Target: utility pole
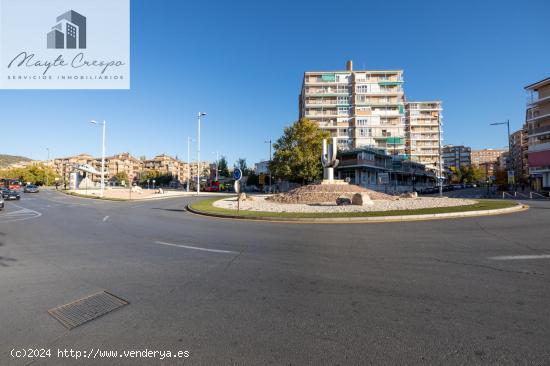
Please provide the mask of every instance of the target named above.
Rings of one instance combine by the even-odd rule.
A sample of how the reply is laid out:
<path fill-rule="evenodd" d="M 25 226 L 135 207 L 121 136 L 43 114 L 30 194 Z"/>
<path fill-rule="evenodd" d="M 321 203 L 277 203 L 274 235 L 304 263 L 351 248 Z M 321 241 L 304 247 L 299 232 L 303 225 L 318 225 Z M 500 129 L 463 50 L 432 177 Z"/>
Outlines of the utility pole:
<path fill-rule="evenodd" d="M 188 135 L 187 142 L 187 182 L 187 186 L 186 191 L 189 192 L 190 178 L 190 145 L 191 139 Z"/>
<path fill-rule="evenodd" d="M 47 152 L 47 162 L 45 172 L 45 182 L 47 187 L 49 184 L 49 178 L 47 172 L 48 174 L 48 168 L 50 164 L 50 151 L 49 147 L 46 148 Z"/>
<path fill-rule="evenodd" d="M 439 196 L 442 197 L 443 195 L 443 180 L 442 153 L 442 148 L 441 144 L 442 136 L 442 127 L 441 118 L 442 117 L 438 116 L 438 126 L 439 134 L 438 143 L 439 159 L 438 157 L 439 163 L 438 161 L 439 175 L 438 179 L 439 187 Z"/>
<path fill-rule="evenodd" d="M 101 182 L 100 193 L 100 197 L 104 197 L 104 192 L 105 182 L 104 178 L 105 171 L 104 166 L 105 168 L 105 138 L 106 126 L 106 122 L 105 120 L 101 123 L 99 123 L 95 121 L 91 121 L 91 123 L 98 125 L 102 125 L 102 149 L 101 170 Z"/>
<path fill-rule="evenodd" d="M 508 161 L 513 162 L 511 161 L 512 158 L 510 130 L 510 122 L 507 118 L 506 122 L 502 122 L 492 123 L 489 125 L 507 125 L 507 129 L 508 147 Z M 509 173 L 510 167 L 508 166 L 508 162 L 507 162 L 506 166 L 507 170 L 507 176 Z M 509 189 L 513 188 L 512 184 L 509 184 Z M 515 178 L 514 176 L 514 180 L 515 182 Z"/>
<path fill-rule="evenodd" d="M 206 115 L 207 114 L 203 112 L 199 112 L 197 116 L 198 123 L 197 138 L 197 197 L 200 193 L 200 177 L 201 173 L 200 168 L 200 133 L 201 121 L 201 117 Z"/>
<path fill-rule="evenodd" d="M 272 140 L 270 139 L 269 141 L 265 141 L 265 143 L 269 143 L 269 163 L 268 167 L 269 177 L 269 193 L 271 193 L 272 187 L 272 175 L 270 166 L 272 162 Z"/>

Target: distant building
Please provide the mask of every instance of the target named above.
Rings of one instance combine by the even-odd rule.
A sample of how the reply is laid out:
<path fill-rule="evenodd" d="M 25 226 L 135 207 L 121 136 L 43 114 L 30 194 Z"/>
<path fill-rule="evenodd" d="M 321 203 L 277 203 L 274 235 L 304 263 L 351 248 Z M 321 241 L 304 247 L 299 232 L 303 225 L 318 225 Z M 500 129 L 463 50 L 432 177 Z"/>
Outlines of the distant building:
<path fill-rule="evenodd" d="M 472 162 L 471 161 L 471 148 L 466 146 L 460 145 L 445 145 L 442 150 L 442 158 L 445 169 L 449 169 L 452 167 L 457 168 L 463 166 L 470 166 Z"/>
<path fill-rule="evenodd" d="M 117 174 L 124 173 L 128 176 L 127 184 L 134 181 L 139 181 L 142 170 L 143 172 L 143 167 L 144 163 L 140 160 L 134 157 L 127 152 L 115 155 L 105 158 L 105 165 L 107 174 L 110 178 L 116 176 Z"/>
<path fill-rule="evenodd" d="M 406 152 L 411 161 L 423 164 L 430 168 L 434 169 L 438 168 L 440 152 L 442 132 L 440 130 L 442 115 L 442 109 L 441 102 L 437 101 L 429 102 L 409 102 L 405 104 L 406 112 Z"/>
<path fill-rule="evenodd" d="M 499 163 L 500 159 L 503 154 L 509 152 L 505 149 L 482 149 L 478 150 L 471 150 L 471 164 L 475 166 L 479 166 L 486 163 L 490 163 L 495 164 Z M 505 165 L 503 169 L 507 169 Z"/>
<path fill-rule="evenodd" d="M 521 129 L 511 134 L 511 147 L 512 153 L 511 164 L 513 169 L 515 173 L 516 180 L 518 183 L 522 183 L 528 182 L 529 177 L 528 154 L 528 134 L 527 125 L 524 125 Z"/>
<path fill-rule="evenodd" d="M 526 117 L 528 144 L 528 159 L 529 171 L 533 187 L 536 189 L 550 189 L 550 77 L 525 87 L 525 90 L 528 92 L 529 98 L 527 106 Z"/>
<path fill-rule="evenodd" d="M 143 163 L 144 164 L 143 168 L 146 170 L 153 170 L 158 172 L 161 174 L 168 174 L 172 175 L 173 179 L 182 182 L 186 181 L 188 172 L 187 164 L 177 159 L 172 157 L 165 154 L 161 154 L 156 156 L 152 159 L 145 160 Z M 205 168 L 208 170 L 208 163 Z"/>
<path fill-rule="evenodd" d="M 189 169 L 187 163 L 172 157 L 165 154 L 158 155 L 151 159 L 140 160 L 126 152 L 106 157 L 105 160 L 105 179 L 108 180 L 120 173 L 125 173 L 128 177 L 129 181 L 139 181 L 144 173 L 149 170 L 153 170 L 157 171 L 161 174 L 171 174 L 173 178 L 181 183 L 185 183 L 190 175 L 190 179 L 196 178 L 197 172 L 197 166 L 196 162 L 190 164 Z M 79 154 L 79 155 L 62 158 L 53 159 L 51 163 L 57 174 L 62 178 L 62 182 L 68 182 L 70 173 L 74 171 L 75 167 L 78 165 L 86 164 L 98 171 L 101 171 L 101 158 L 92 156 L 88 154 Z M 201 177 L 209 176 L 209 162 L 201 162 Z M 100 176 L 93 176 L 91 179 L 95 182 L 100 182 Z"/>

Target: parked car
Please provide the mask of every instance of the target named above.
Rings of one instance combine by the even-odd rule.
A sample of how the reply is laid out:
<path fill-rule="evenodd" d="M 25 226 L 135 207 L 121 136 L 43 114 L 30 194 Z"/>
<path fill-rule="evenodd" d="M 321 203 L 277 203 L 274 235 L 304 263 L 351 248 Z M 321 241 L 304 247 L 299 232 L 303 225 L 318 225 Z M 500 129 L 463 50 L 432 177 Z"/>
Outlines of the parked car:
<path fill-rule="evenodd" d="M 24 192 L 27 193 L 37 193 L 39 192 L 39 188 L 35 185 L 26 185 L 24 189 Z"/>
<path fill-rule="evenodd" d="M 0 196 L 0 211 L 4 209 L 4 200 L 1 194 Z"/>
<path fill-rule="evenodd" d="M 9 189 L 4 187 L 0 187 L 0 197 L 1 195 L 4 199 L 4 197 L 7 193 L 8 191 L 9 193 Z"/>
<path fill-rule="evenodd" d="M 14 190 L 6 190 L 8 191 L 4 191 L 3 196 L 5 200 L 20 200 L 21 197 L 19 192 Z"/>

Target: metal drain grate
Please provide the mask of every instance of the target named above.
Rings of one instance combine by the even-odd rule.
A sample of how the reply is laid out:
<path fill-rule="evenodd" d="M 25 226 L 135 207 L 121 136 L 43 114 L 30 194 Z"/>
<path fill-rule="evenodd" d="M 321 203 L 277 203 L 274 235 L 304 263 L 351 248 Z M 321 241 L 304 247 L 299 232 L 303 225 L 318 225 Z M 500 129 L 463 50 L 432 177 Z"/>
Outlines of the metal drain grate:
<path fill-rule="evenodd" d="M 100 292 L 58 307 L 48 310 L 49 314 L 60 322 L 69 329 L 72 329 L 115 310 L 121 307 L 129 304 L 129 302 L 105 291 Z"/>

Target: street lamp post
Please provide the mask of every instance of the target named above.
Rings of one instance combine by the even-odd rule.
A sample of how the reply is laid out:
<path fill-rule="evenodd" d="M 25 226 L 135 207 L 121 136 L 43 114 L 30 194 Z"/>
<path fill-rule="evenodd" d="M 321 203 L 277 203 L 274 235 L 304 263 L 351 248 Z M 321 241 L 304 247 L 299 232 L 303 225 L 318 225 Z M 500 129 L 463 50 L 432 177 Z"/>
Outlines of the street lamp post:
<path fill-rule="evenodd" d="M 443 176 L 442 157 L 442 148 L 441 144 L 442 136 L 442 127 L 441 118 L 442 117 L 438 116 L 438 165 L 439 175 L 438 179 L 439 187 L 439 196 L 442 197 L 443 195 Z"/>
<path fill-rule="evenodd" d="M 189 192 L 190 180 L 190 147 L 191 139 L 188 135 L 187 142 L 187 182 L 187 186 L 186 191 Z"/>
<path fill-rule="evenodd" d="M 50 151 L 49 147 L 46 148 L 47 152 L 47 160 L 45 172 L 45 182 L 47 187 L 49 184 L 49 178 L 47 172 L 47 168 L 49 167 L 50 163 Z"/>
<path fill-rule="evenodd" d="M 510 128 L 510 124 L 509 119 L 505 121 L 507 122 L 499 122 L 489 124 L 491 125 L 507 125 L 508 149 L 508 158 L 510 162 L 513 163 L 512 157 L 511 146 Z M 513 168 L 511 163 L 510 166 L 509 168 L 507 163 L 507 170 L 510 168 L 514 169 Z M 510 183 L 509 188 L 512 188 L 512 184 L 511 185 Z M 508 175 L 508 171 L 507 172 Z"/>
<path fill-rule="evenodd" d="M 104 197 L 104 185 L 105 183 L 104 178 L 105 171 L 104 173 L 105 159 L 105 137 L 106 123 L 105 119 L 103 122 L 98 122 L 92 119 L 91 123 L 102 126 L 102 149 L 101 170 L 101 180 L 100 193 L 100 197 Z"/>
<path fill-rule="evenodd" d="M 200 193 L 200 174 L 201 176 L 200 167 L 200 137 L 201 117 L 202 117 L 206 115 L 207 114 L 203 112 L 199 112 L 197 116 L 198 125 L 197 136 L 197 195 L 201 194 Z"/>
<path fill-rule="evenodd" d="M 218 173 L 219 169 L 219 152 L 215 151 L 217 152 L 212 152 L 212 154 L 216 154 L 216 158 L 215 165 L 216 165 L 215 180 L 218 181 L 219 179 Z"/>
<path fill-rule="evenodd" d="M 268 167 L 269 177 L 269 193 L 271 193 L 272 187 L 272 174 L 269 165 L 271 165 L 272 159 L 272 141 L 271 139 L 268 141 L 264 141 L 265 143 L 269 143 L 269 163 Z"/>

